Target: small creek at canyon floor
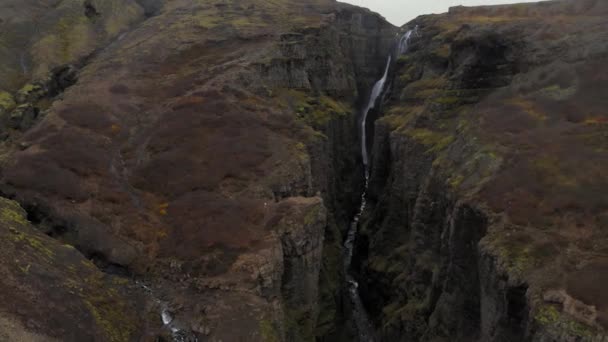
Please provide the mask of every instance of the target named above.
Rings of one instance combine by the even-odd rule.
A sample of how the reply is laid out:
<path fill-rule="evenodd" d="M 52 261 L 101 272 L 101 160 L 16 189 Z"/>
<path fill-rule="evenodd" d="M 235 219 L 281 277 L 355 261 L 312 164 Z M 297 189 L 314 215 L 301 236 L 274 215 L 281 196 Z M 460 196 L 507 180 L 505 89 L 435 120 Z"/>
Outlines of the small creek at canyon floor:
<path fill-rule="evenodd" d="M 353 306 L 353 310 L 352 314 L 359 338 L 359 342 L 370 342 L 374 341 L 373 334 L 373 327 L 368 317 L 360 297 L 358 289 L 358 283 L 350 273 L 350 269 L 352 260 L 354 244 L 358 228 L 359 220 L 361 215 L 365 209 L 366 203 L 366 193 L 364 190 L 361 200 L 361 205 L 358 212 L 352 221 L 345 244 L 346 255 L 344 264 L 348 293 L 350 299 Z M 368 181 L 368 175 L 366 171 L 365 189 L 367 189 Z"/>
<path fill-rule="evenodd" d="M 352 260 L 360 219 L 366 207 L 366 197 L 369 180 L 369 159 L 367 147 L 367 118 L 370 110 L 374 108 L 385 88 L 392 57 L 389 55 L 384 73 L 381 79 L 377 81 L 373 88 L 366 106 L 363 111 L 360 130 L 361 132 L 361 152 L 365 175 L 365 183 L 363 192 L 361 196 L 361 203 L 358 211 L 351 222 L 344 245 L 345 250 L 344 263 L 344 272 L 346 276 L 346 286 L 353 309 L 352 315 L 360 342 L 374 342 L 374 330 L 361 299 L 358 289 L 359 285 L 352 274 L 351 269 Z M 418 26 L 413 30 L 408 31 L 398 40 L 397 52 L 399 55 L 407 52 L 410 40 L 413 34 L 417 34 Z"/>

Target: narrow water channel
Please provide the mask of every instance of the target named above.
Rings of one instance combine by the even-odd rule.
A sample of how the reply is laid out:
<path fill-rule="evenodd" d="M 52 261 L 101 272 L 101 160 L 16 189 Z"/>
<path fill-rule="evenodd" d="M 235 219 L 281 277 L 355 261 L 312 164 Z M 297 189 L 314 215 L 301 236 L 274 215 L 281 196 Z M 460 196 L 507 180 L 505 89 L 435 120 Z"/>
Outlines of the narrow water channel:
<path fill-rule="evenodd" d="M 348 232 L 344 245 L 345 250 L 344 263 L 344 271 L 346 275 L 346 286 L 353 310 L 352 315 L 357 331 L 359 342 L 374 342 L 374 330 L 361 300 L 358 288 L 359 286 L 352 274 L 351 266 L 355 241 L 359 227 L 360 218 L 366 207 L 366 197 L 369 179 L 369 157 L 367 147 L 367 120 L 369 111 L 375 107 L 385 88 L 389 70 L 393 56 L 389 56 L 383 76 L 375 83 L 366 106 L 363 111 L 360 130 L 361 138 L 361 152 L 365 173 L 365 184 L 363 192 L 361 196 L 361 204 L 357 213 L 352 220 Z M 418 26 L 412 30 L 407 31 L 399 40 L 397 44 L 397 55 L 406 53 L 409 47 L 409 43 L 413 34 L 417 34 Z"/>
<path fill-rule="evenodd" d="M 373 109 L 385 86 L 391 61 L 391 57 L 389 56 L 384 73 L 381 79 L 377 81 L 373 88 L 367 104 L 362 114 L 361 135 L 361 148 L 362 158 L 365 170 L 365 183 L 364 190 L 361 197 L 361 204 L 359 209 L 352 221 L 348 232 L 344 247 L 345 247 L 344 270 L 345 270 L 348 293 L 353 307 L 353 316 L 360 342 L 370 342 L 374 341 L 373 334 L 373 329 L 359 295 L 358 286 L 357 282 L 351 274 L 351 267 L 354 245 L 358 229 L 361 214 L 364 212 L 366 204 L 366 192 L 368 187 L 369 175 L 366 129 L 368 112 Z"/>

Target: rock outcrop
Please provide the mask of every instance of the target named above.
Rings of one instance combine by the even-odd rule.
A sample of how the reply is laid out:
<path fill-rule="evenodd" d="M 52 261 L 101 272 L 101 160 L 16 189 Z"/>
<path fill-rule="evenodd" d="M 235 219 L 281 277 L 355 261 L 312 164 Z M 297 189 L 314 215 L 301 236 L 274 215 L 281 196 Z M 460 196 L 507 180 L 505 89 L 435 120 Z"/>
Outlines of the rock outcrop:
<path fill-rule="evenodd" d="M 376 122 L 369 207 L 359 245 L 362 293 L 375 321 L 381 341 L 607 341 L 606 259 L 607 255 L 606 216 L 608 201 L 605 176 L 607 139 L 606 92 L 608 84 L 608 8 L 605 2 L 589 0 L 472 8 L 453 7 L 447 15 L 422 16 L 406 26 L 411 29 L 418 25 L 407 53 L 394 64 L 394 87 L 383 109 L 384 116 Z"/>

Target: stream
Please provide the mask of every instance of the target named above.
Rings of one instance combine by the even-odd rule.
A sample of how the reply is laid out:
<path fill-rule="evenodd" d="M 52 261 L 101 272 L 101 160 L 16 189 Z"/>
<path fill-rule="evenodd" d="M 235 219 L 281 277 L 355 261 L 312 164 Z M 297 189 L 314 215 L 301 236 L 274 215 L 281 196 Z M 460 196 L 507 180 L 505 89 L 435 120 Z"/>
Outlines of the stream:
<path fill-rule="evenodd" d="M 366 106 L 362 113 L 361 128 L 361 153 L 365 171 L 365 183 L 363 192 L 361 196 L 361 204 L 358 211 L 352 220 L 350 225 L 344 245 L 345 252 L 344 261 L 344 271 L 346 275 L 346 283 L 345 285 L 348 290 L 348 295 L 353 306 L 352 313 L 358 336 L 360 342 L 374 342 L 374 330 L 361 299 L 358 288 L 359 286 L 352 273 L 351 266 L 355 241 L 359 227 L 360 218 L 366 207 L 366 197 L 370 175 L 369 170 L 369 158 L 367 146 L 367 117 L 370 110 L 375 108 L 377 102 L 384 90 L 388 76 L 388 72 L 392 61 L 392 56 L 389 56 L 383 76 L 375 83 Z M 406 53 L 409 47 L 409 43 L 413 34 L 417 34 L 418 26 L 412 30 L 407 31 L 398 41 L 397 52 L 400 55 Z"/>

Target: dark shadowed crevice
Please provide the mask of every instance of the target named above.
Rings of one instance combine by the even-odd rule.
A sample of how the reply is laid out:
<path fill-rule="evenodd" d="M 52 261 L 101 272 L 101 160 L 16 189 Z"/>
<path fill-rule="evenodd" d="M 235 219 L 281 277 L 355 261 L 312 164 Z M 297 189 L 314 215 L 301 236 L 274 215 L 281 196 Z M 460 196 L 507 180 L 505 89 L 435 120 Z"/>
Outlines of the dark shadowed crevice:
<path fill-rule="evenodd" d="M 95 18 L 100 16 L 101 14 L 99 13 L 94 5 L 91 0 L 86 0 L 84 3 L 84 13 L 87 18 L 91 19 L 95 19 Z"/>
<path fill-rule="evenodd" d="M 27 215 L 27 219 L 37 230 L 58 241 L 62 244 L 68 244 L 72 245 L 70 241 L 75 241 L 74 235 L 79 233 L 75 229 L 69 226 L 64 221 L 57 219 L 57 215 L 50 214 L 50 209 L 37 205 L 22 205 Z M 110 275 L 127 278 L 133 278 L 134 275 L 128 267 L 109 261 L 103 253 L 91 250 L 78 245 L 72 246 L 81 253 L 85 258 L 89 260 L 101 271 Z M 12 196 L 8 196 L 4 193 L 0 193 L 1 197 L 16 199 Z"/>
<path fill-rule="evenodd" d="M 60 222 L 52 218 L 52 216 L 48 214 L 48 209 L 43 208 L 37 205 L 22 205 L 27 214 L 28 221 L 40 231 L 49 236 L 55 239 L 60 239 L 69 231 L 64 222 Z"/>
<path fill-rule="evenodd" d="M 38 121 L 44 116 L 45 112 L 60 95 L 68 88 L 75 84 L 78 79 L 78 72 L 77 67 L 70 65 L 63 65 L 52 69 L 45 80 L 31 84 L 26 91 L 19 92 L 15 97 L 15 101 L 16 105 L 10 114 L 1 120 L 7 122 L 0 122 L 0 135 L 2 140 L 9 140 L 13 135 L 12 133 L 17 132 L 16 137 L 18 137 L 20 132 L 24 132 L 35 126 Z M 11 131 L 6 128 L 10 128 L 16 131 Z M 28 146 L 19 146 L 23 148 Z"/>
<path fill-rule="evenodd" d="M 152 17 L 158 15 L 162 9 L 165 0 L 136 0 L 137 3 L 144 9 L 144 13 L 147 18 Z"/>
<path fill-rule="evenodd" d="M 507 310 L 507 326 L 505 330 L 511 335 L 514 340 L 517 338 L 523 338 L 521 332 L 526 331 L 526 329 L 529 313 L 529 307 L 528 307 L 526 295 L 528 288 L 527 284 L 521 284 L 523 285 L 509 287 L 506 292 Z"/>
<path fill-rule="evenodd" d="M 54 68 L 51 72 L 51 76 L 46 86 L 48 91 L 47 97 L 55 97 L 61 94 L 68 88 L 74 85 L 78 80 L 78 68 L 72 65 L 68 64 Z"/>
<path fill-rule="evenodd" d="M 104 273 L 116 276 L 122 277 L 126 277 L 131 278 L 133 275 L 129 268 L 125 266 L 114 263 L 108 261 L 106 257 L 102 254 L 95 252 L 85 256 L 90 260 Z"/>

